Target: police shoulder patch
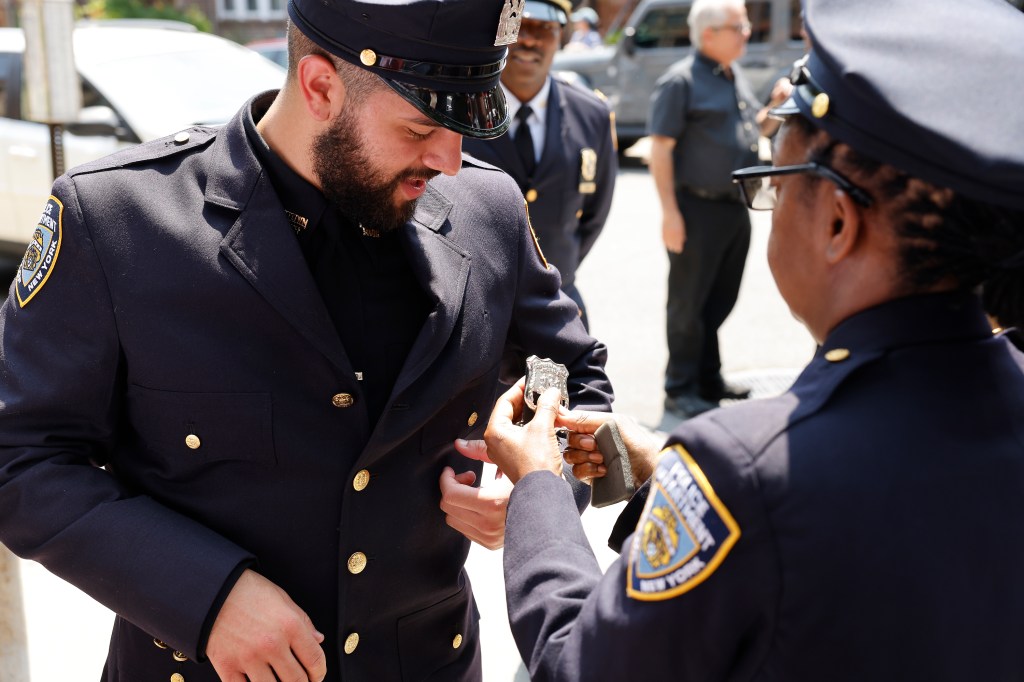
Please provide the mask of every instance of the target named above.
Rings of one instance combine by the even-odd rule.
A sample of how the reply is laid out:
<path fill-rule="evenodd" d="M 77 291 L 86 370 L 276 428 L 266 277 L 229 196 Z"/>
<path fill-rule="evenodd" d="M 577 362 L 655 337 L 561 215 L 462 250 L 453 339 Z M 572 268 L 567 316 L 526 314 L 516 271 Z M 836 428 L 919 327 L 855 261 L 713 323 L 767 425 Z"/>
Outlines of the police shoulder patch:
<path fill-rule="evenodd" d="M 44 209 L 27 248 L 26 252 L 15 279 L 17 297 L 20 307 L 24 308 L 43 287 L 52 273 L 57 261 L 61 245 L 63 204 L 55 197 L 51 195 Z"/>
<path fill-rule="evenodd" d="M 687 451 L 678 444 L 662 452 L 643 514 L 634 534 L 627 574 L 627 596 L 638 600 L 655 601 L 668 599 L 689 591 L 705 580 L 717 569 L 740 536 L 739 526 L 717 496 L 702 471 Z"/>

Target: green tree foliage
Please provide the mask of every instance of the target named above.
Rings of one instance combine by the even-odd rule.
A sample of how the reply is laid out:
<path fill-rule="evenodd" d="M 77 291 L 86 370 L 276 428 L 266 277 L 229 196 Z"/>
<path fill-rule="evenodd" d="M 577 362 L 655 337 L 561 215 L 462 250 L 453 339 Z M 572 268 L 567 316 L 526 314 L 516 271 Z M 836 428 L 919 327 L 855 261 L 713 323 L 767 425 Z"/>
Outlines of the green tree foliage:
<path fill-rule="evenodd" d="M 212 23 L 202 11 L 194 5 L 181 9 L 161 0 L 90 0 L 81 8 L 81 13 L 84 18 L 95 19 L 109 19 L 132 18 L 171 20 L 180 21 L 191 24 L 201 31 L 212 32 Z"/>

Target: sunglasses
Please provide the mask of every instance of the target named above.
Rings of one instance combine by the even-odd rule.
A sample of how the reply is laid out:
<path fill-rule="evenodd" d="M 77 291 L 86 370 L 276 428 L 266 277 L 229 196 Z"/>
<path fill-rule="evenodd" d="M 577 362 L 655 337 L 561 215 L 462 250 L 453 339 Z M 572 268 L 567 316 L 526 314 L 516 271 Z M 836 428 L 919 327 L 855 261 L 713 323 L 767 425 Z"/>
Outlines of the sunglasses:
<path fill-rule="evenodd" d="M 872 199 L 865 191 L 831 168 L 820 163 L 811 162 L 803 164 L 786 166 L 757 166 L 737 170 L 732 173 L 733 182 L 738 184 L 746 205 L 753 210 L 770 210 L 775 208 L 777 201 L 776 187 L 771 183 L 771 176 L 809 173 L 830 180 L 860 205 L 867 207 L 871 205 Z"/>

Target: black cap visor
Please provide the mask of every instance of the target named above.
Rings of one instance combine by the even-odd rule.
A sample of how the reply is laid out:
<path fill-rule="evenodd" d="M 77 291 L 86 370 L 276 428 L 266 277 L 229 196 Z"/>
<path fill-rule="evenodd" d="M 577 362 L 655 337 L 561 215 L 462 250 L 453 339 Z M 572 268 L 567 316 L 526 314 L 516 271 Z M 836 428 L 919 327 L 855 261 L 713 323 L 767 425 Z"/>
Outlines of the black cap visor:
<path fill-rule="evenodd" d="M 503 134 L 508 128 L 510 123 L 504 94 L 500 86 L 496 85 L 488 90 L 477 92 L 462 92 L 442 91 L 419 87 L 406 83 L 385 78 L 385 82 L 400 95 L 424 114 L 444 127 L 465 136 L 483 139 L 495 138 Z"/>

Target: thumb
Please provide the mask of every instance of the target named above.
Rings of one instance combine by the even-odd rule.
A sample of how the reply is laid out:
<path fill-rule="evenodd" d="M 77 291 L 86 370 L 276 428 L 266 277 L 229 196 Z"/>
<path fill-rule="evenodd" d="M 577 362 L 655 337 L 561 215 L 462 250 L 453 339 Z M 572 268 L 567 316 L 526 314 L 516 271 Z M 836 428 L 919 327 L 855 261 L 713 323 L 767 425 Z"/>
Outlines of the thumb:
<path fill-rule="evenodd" d="M 468 458 L 489 463 L 492 462 L 488 456 L 486 444 L 484 440 L 475 440 L 455 439 L 454 446 L 457 452 Z"/>
<path fill-rule="evenodd" d="M 561 394 L 558 388 L 549 386 L 537 400 L 537 407 L 535 415 L 530 422 L 529 427 L 534 425 L 547 431 L 553 430 L 556 419 L 558 415 Z"/>

